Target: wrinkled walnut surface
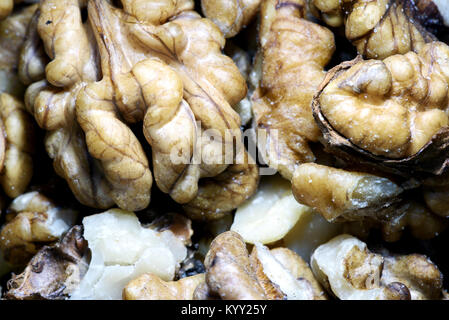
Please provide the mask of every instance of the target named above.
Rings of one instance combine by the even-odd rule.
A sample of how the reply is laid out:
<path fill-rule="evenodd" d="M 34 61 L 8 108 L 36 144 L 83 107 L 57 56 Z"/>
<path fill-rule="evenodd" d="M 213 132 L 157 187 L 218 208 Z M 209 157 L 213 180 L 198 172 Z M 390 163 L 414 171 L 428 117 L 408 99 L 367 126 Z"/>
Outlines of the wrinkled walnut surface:
<path fill-rule="evenodd" d="M 305 19 L 305 4 L 304 0 L 286 1 L 269 0 L 263 2 L 261 9 L 261 24 L 259 28 L 260 50 L 262 69 L 260 82 L 252 97 L 255 126 L 254 128 L 258 137 L 258 146 L 267 164 L 279 171 L 283 177 L 290 180 L 296 167 L 301 163 L 315 161 L 315 157 L 309 146 L 309 142 L 318 141 L 320 131 L 313 118 L 310 107 L 312 98 L 325 75 L 324 67 L 329 61 L 335 49 L 333 34 L 327 29 Z"/>
<path fill-rule="evenodd" d="M 324 135 L 323 140 L 330 151 L 352 161 L 356 158 L 375 166 L 404 175 L 409 175 L 416 171 L 437 174 L 441 174 L 447 166 L 446 160 L 448 133 L 448 93 L 449 73 L 448 68 L 449 46 L 440 42 L 432 42 L 424 46 L 418 54 L 411 52 L 401 55 L 395 55 L 383 60 L 362 60 L 358 58 L 350 62 L 345 62 L 331 70 L 315 95 L 312 106 L 315 118 Z"/>

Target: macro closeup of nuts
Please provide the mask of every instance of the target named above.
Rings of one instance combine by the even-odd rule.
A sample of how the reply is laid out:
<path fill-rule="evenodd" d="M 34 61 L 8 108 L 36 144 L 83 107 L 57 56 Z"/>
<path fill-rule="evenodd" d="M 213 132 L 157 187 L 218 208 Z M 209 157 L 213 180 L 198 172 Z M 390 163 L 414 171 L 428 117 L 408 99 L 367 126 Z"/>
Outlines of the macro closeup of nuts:
<path fill-rule="evenodd" d="M 449 232 L 449 2 L 445 0 L 0 0 L 0 300 L 183 300 L 188 301 L 227 300 L 448 300 L 449 262 L 446 251 Z"/>

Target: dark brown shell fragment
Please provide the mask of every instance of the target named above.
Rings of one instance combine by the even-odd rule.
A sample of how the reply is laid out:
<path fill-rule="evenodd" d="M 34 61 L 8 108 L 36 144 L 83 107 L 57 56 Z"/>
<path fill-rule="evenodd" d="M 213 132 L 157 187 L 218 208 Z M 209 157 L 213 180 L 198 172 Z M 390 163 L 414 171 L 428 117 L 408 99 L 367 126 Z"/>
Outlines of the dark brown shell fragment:
<path fill-rule="evenodd" d="M 28 300 L 35 299 L 65 299 L 78 285 L 88 268 L 88 252 L 87 241 L 82 237 L 83 231 L 82 226 L 74 226 L 63 236 L 59 242 L 51 246 L 44 246 L 31 260 L 23 272 L 18 275 L 14 275 L 12 279 L 8 282 L 8 290 L 5 295 L 6 299 Z"/>

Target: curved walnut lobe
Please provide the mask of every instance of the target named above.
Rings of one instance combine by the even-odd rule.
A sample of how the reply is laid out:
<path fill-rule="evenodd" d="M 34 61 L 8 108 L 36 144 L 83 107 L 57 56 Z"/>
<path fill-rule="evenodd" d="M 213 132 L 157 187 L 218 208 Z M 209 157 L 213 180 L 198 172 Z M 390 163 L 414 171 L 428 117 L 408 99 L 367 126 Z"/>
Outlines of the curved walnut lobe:
<path fill-rule="evenodd" d="M 325 146 L 327 151 L 347 161 L 352 162 L 371 165 L 383 171 L 399 175 L 405 177 L 417 176 L 421 178 L 433 175 L 440 175 L 449 167 L 449 127 L 442 128 L 416 153 L 410 156 L 398 159 L 392 159 L 382 156 L 375 155 L 361 148 L 353 143 L 334 129 L 322 112 L 319 100 L 321 94 L 328 84 L 350 68 L 364 59 L 360 55 L 353 60 L 345 62 L 331 69 L 327 74 L 313 98 L 312 103 L 312 109 L 313 115 L 323 135 L 321 141 Z"/>

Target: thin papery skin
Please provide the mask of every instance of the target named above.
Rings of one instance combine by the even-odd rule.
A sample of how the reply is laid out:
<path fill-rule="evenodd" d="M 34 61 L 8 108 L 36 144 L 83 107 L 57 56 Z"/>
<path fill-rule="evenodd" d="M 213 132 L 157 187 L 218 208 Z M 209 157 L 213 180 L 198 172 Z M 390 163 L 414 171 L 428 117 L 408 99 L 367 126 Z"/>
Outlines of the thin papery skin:
<path fill-rule="evenodd" d="M 34 300 L 39 299 L 58 300 L 67 299 L 74 290 L 78 287 L 88 268 L 89 262 L 89 255 L 87 242 L 83 237 L 83 230 L 81 226 L 74 226 L 56 243 L 50 246 L 45 246 L 31 259 L 23 272 L 18 275 L 14 275 L 8 282 L 8 289 L 4 298 L 18 300 Z"/>
<path fill-rule="evenodd" d="M 201 3 L 202 10 L 205 16 L 211 20 L 218 26 L 225 37 L 230 38 L 238 34 L 240 30 L 247 26 L 256 15 L 262 0 L 202 0 Z"/>
<path fill-rule="evenodd" d="M 320 131 L 313 118 L 310 106 L 314 93 L 325 76 L 324 66 L 328 63 L 335 49 L 334 38 L 333 34 L 327 29 L 304 19 L 305 13 L 305 4 L 304 0 L 286 1 L 269 0 L 262 3 L 261 11 L 260 40 L 262 60 L 262 74 L 259 85 L 252 97 L 252 104 L 254 115 L 254 128 L 258 137 L 258 146 L 269 166 L 277 169 L 283 177 L 290 180 L 296 167 L 301 163 L 314 161 L 315 157 L 308 142 L 317 142 L 320 135 Z"/>
<path fill-rule="evenodd" d="M 120 185 L 110 183 L 118 181 L 116 175 L 124 176 L 128 169 L 120 166 L 113 168 L 114 172 L 105 172 L 103 167 L 88 152 L 84 135 L 76 119 L 75 106 L 78 93 L 88 83 L 98 80 L 98 66 L 95 42 L 89 26 L 82 23 L 80 9 L 80 5 L 86 5 L 74 0 L 42 1 L 40 5 L 40 12 L 37 25 L 39 35 L 43 42 L 45 50 L 51 61 L 45 68 L 46 79 L 33 83 L 27 90 L 25 98 L 27 108 L 34 116 L 40 127 L 48 131 L 45 141 L 47 151 L 54 162 L 55 171 L 67 181 L 73 193 L 82 204 L 98 208 L 108 208 L 115 203 L 124 208 L 131 210 L 143 209 L 148 205 L 150 196 L 149 192 L 151 185 L 151 175 L 147 168 L 146 183 L 137 183 L 133 180 L 124 182 Z M 125 186 L 130 187 L 127 193 L 120 192 Z M 140 157 L 147 159 L 140 148 Z M 134 144 L 138 144 L 137 139 L 133 136 Z"/>
<path fill-rule="evenodd" d="M 418 52 L 426 43 L 437 39 L 419 23 L 419 14 L 413 0 L 381 0 L 371 1 L 359 0 L 355 1 L 349 0 L 311 0 L 310 5 L 312 13 L 323 20 L 328 26 L 336 27 L 345 26 L 345 32 L 346 36 L 356 47 L 359 53 L 367 58 L 383 59 L 395 54 L 404 54 L 410 51 Z"/>
<path fill-rule="evenodd" d="M 394 55 L 382 61 L 378 60 L 357 61 L 345 72 L 338 73 L 331 81 L 324 85 L 323 91 L 318 94 L 319 107 L 322 113 L 334 130 L 343 136 L 356 146 L 376 156 L 381 156 L 391 159 L 401 159 L 415 155 L 428 143 L 438 131 L 448 126 L 449 122 L 448 116 L 449 48 L 446 44 L 439 42 L 432 42 L 424 46 L 418 54 L 411 52 L 401 55 Z"/>
<path fill-rule="evenodd" d="M 193 5 L 192 1 L 170 2 L 157 2 L 162 15 L 156 15 L 153 9 L 144 13 L 138 10 L 143 5 L 154 6 L 137 1 L 125 1 L 121 10 L 103 1 L 90 1 L 88 7 L 89 16 L 100 51 L 103 79 L 88 86 L 80 92 L 77 101 L 77 114 L 78 120 L 86 135 L 86 140 L 90 153 L 105 165 L 109 154 L 122 145 L 120 141 L 112 141 L 98 149 L 98 132 L 104 132 L 104 138 L 117 139 L 124 136 L 129 123 L 143 121 L 143 132 L 152 149 L 155 180 L 161 190 L 169 194 L 178 203 L 188 203 L 195 199 L 198 192 L 198 179 L 205 177 L 214 177 L 224 172 L 230 163 L 223 153 L 224 149 L 231 150 L 233 145 L 241 146 L 240 118 L 231 106 L 239 102 L 246 95 L 246 83 L 232 60 L 221 53 L 224 43 L 224 39 L 217 27 L 211 22 L 192 11 Z M 228 140 L 210 139 L 216 135 L 226 138 L 229 133 L 235 135 Z M 103 126 L 107 118 L 110 123 L 107 132 Z M 136 157 L 136 148 L 129 156 Z M 246 168 L 238 172 L 230 170 L 237 176 Z M 251 175 L 256 184 L 258 179 Z M 215 206 L 208 211 L 216 211 Z M 144 172 L 136 168 L 135 172 Z"/>
<path fill-rule="evenodd" d="M 32 156 L 35 150 L 35 125 L 32 119 L 27 112 L 23 103 L 9 94 L 4 93 L 0 95 L 0 122 L 5 140 L 4 159 L 2 168 L 0 172 L 0 183 L 8 197 L 15 198 L 24 192 L 28 186 L 33 174 L 33 163 Z"/>
<path fill-rule="evenodd" d="M 328 221 L 351 221 L 362 220 L 367 217 L 375 219 L 382 219 L 390 212 L 395 209 L 395 205 L 401 200 L 400 196 L 403 189 L 388 179 L 361 172 L 348 171 L 311 163 L 300 165 L 296 170 L 292 180 L 292 188 L 293 194 L 299 203 L 312 207 Z"/>

